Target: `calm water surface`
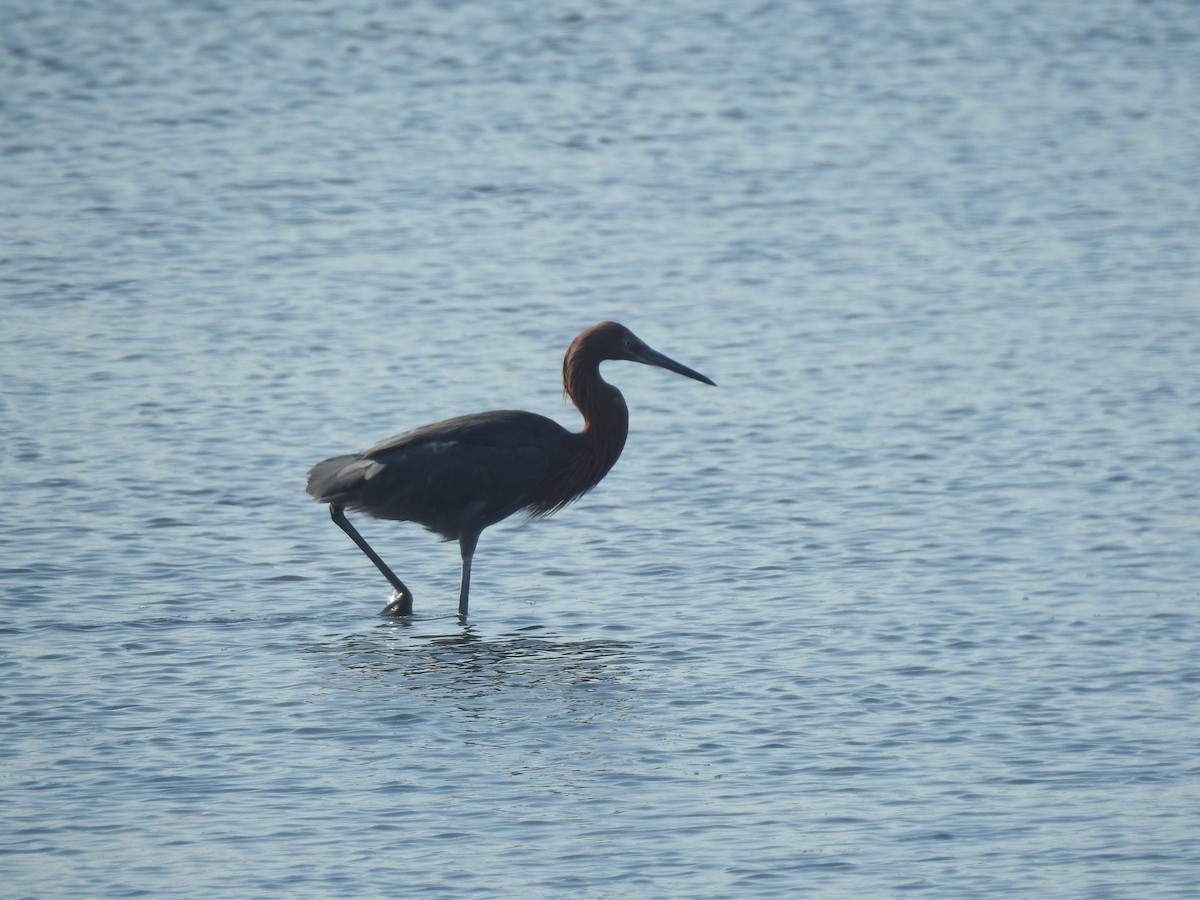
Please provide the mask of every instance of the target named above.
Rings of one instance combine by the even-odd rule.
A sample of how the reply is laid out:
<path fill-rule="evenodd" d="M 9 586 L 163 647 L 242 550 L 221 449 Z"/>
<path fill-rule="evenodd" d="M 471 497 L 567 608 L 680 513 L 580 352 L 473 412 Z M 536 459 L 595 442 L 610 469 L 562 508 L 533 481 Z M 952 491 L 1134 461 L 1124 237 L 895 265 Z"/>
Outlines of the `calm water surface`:
<path fill-rule="evenodd" d="M 412 3 L 143 3 L 21 0 L 7 4 L 0 61 L 0 461 L 8 491 L 0 541 L 0 726 L 3 737 L 0 874 L 10 896 L 830 896 L 1192 897 L 1200 877 L 1200 552 L 1200 25 L 1190 2 L 634 4 Z M 529 408 L 578 427 L 558 388 L 561 354 L 576 331 L 608 317 L 718 381 L 716 390 L 642 366 L 607 364 L 633 410 L 626 455 L 597 491 L 545 524 L 503 523 L 483 535 L 468 625 L 456 621 L 457 551 L 411 526 L 366 521 L 362 529 L 416 593 L 413 622 L 380 620 L 388 586 L 302 490 L 311 463 L 437 418 L 495 407 Z"/>

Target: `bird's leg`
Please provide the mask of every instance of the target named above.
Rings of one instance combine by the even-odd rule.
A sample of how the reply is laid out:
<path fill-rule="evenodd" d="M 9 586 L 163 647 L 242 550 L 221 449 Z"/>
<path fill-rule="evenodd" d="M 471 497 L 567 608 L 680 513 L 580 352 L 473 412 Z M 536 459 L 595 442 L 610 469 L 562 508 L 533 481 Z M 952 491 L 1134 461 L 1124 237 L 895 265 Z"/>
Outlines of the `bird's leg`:
<path fill-rule="evenodd" d="M 408 616 L 412 614 L 413 596 L 401 580 L 397 577 L 346 518 L 343 507 L 332 503 L 329 507 L 332 520 L 345 532 L 374 564 L 394 588 L 398 596 L 381 611 L 381 615 L 398 616 Z"/>
<path fill-rule="evenodd" d="M 462 561 L 462 565 L 458 611 L 458 617 L 466 619 L 468 608 L 468 598 L 472 558 L 481 532 L 462 532 L 459 537 L 460 550 Z"/>

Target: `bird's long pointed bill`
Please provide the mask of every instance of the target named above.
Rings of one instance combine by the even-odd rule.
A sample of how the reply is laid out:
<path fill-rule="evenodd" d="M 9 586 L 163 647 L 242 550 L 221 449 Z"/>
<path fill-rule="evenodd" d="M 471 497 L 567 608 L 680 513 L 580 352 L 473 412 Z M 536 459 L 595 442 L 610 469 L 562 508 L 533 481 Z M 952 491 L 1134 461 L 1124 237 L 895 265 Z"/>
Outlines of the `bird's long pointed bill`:
<path fill-rule="evenodd" d="M 636 361 L 649 365 L 659 367 L 707 384 L 715 386 L 715 382 L 698 372 L 671 359 L 663 354 L 648 347 L 643 347 L 637 352 Z"/>

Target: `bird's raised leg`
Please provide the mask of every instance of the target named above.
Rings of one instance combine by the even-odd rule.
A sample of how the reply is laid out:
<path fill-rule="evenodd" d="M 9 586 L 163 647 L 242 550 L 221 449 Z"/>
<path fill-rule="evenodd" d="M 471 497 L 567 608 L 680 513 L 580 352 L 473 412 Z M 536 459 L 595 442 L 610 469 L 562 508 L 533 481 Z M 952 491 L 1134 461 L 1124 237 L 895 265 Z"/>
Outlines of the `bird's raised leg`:
<path fill-rule="evenodd" d="M 345 532 L 375 565 L 393 587 L 398 596 L 381 611 L 381 615 L 398 616 L 408 616 L 412 614 L 413 596 L 403 583 L 390 569 L 346 518 L 343 507 L 331 503 L 329 507 L 332 520 Z"/>
<path fill-rule="evenodd" d="M 458 616 L 462 618 L 467 617 L 469 588 L 472 558 L 481 532 L 462 532 L 459 537 L 460 550 L 462 562 Z"/>

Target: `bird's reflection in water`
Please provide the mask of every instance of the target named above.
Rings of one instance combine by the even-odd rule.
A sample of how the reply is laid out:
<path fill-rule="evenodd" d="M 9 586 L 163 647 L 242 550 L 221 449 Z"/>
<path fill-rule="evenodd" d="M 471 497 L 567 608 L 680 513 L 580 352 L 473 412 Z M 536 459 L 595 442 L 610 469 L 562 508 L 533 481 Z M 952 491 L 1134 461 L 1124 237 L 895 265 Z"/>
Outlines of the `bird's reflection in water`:
<path fill-rule="evenodd" d="M 315 653 L 337 656 L 345 673 L 387 686 L 387 690 L 461 700 L 473 696 L 491 696 L 512 690 L 559 692 L 573 690 L 589 693 L 611 689 L 620 693 L 628 680 L 627 641 L 591 638 L 583 640 L 565 639 L 538 625 L 503 634 L 488 635 L 480 627 L 455 625 L 452 630 L 441 630 L 441 620 L 433 619 L 401 624 L 385 622 L 365 634 L 350 635 L 312 649 Z"/>

